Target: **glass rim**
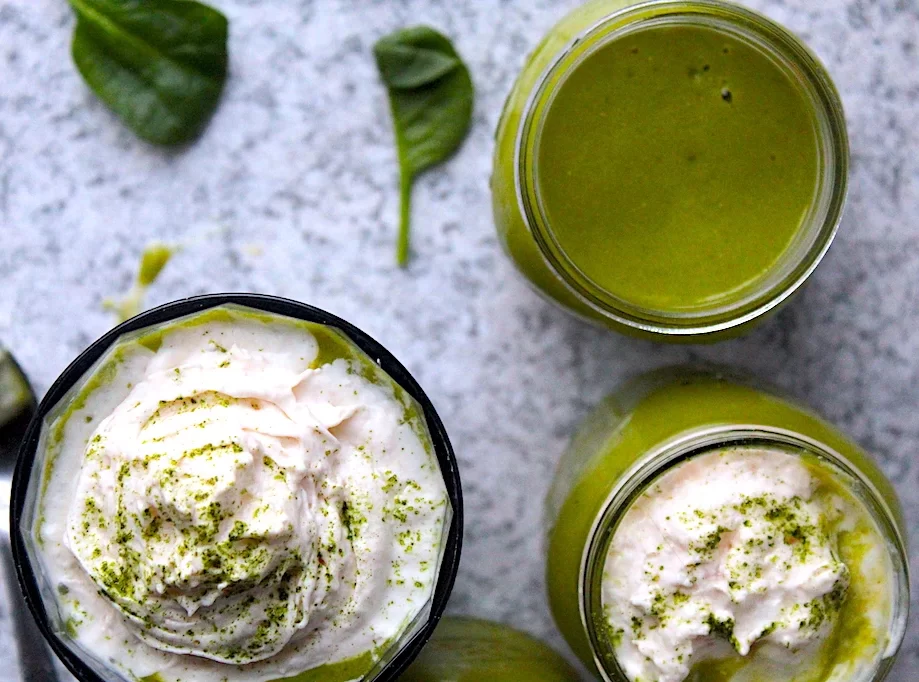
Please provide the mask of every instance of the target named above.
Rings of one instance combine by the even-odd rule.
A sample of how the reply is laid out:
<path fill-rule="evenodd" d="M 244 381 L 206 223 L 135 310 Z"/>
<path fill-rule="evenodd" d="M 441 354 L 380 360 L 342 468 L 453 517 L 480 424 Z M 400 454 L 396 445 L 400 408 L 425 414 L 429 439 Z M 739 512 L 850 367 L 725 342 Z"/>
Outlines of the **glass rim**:
<path fill-rule="evenodd" d="M 637 498 L 664 473 L 693 457 L 726 447 L 760 444 L 812 454 L 856 484 L 856 497 L 865 504 L 866 510 L 877 525 L 889 548 L 895 581 L 888 644 L 870 675 L 861 682 L 878 682 L 884 679 L 895 661 L 906 634 L 910 605 L 910 570 L 907 542 L 894 511 L 871 480 L 844 455 L 827 444 L 794 431 L 772 426 L 747 424 L 719 426 L 685 432 L 661 444 L 641 457 L 623 473 L 596 515 L 583 551 L 578 579 L 579 607 L 581 622 L 588 640 L 596 669 L 605 682 L 628 682 L 607 642 L 603 639 L 598 627 L 602 606 L 598 588 L 608 547 L 617 526 Z"/>
<path fill-rule="evenodd" d="M 849 150 L 844 111 L 838 92 L 822 62 L 796 35 L 776 22 L 759 13 L 725 0 L 645 0 L 613 11 L 574 36 L 561 48 L 538 78 L 523 107 L 514 147 L 514 181 L 518 210 L 546 266 L 573 296 L 602 318 L 639 331 L 675 337 L 701 336 L 732 329 L 762 316 L 781 305 L 805 283 L 828 251 L 840 225 L 848 191 Z M 793 245 L 775 268 L 739 300 L 697 312 L 644 309 L 612 295 L 583 273 L 555 237 L 543 205 L 537 179 L 539 156 L 534 153 L 552 100 L 566 78 L 590 52 L 648 23 L 665 21 L 716 22 L 769 50 L 796 79 L 796 84 L 811 103 L 818 127 L 816 132 L 820 153 L 817 182 L 811 206 L 796 234 L 796 241 L 806 236 L 810 241 L 793 253 Z"/>
<path fill-rule="evenodd" d="M 427 643 L 444 612 L 458 572 L 463 536 L 463 508 L 461 484 L 456 456 L 443 423 L 429 398 L 403 364 L 375 339 L 348 322 L 319 308 L 294 300 L 270 295 L 246 293 L 203 294 L 177 300 L 146 311 L 112 328 L 82 351 L 58 377 L 38 405 L 19 450 L 13 479 L 10 506 L 10 536 L 17 580 L 28 607 L 46 641 L 68 670 L 81 682 L 104 682 L 88 663 L 72 650 L 52 627 L 45 607 L 36 571 L 28 552 L 21 522 L 26 511 L 27 495 L 44 420 L 103 355 L 125 336 L 214 308 L 230 305 L 334 327 L 377 363 L 380 368 L 418 403 L 424 415 L 452 509 L 441 555 L 441 563 L 425 623 L 405 641 L 394 640 L 394 652 L 376 673 L 373 682 L 391 682 L 403 673 Z"/>

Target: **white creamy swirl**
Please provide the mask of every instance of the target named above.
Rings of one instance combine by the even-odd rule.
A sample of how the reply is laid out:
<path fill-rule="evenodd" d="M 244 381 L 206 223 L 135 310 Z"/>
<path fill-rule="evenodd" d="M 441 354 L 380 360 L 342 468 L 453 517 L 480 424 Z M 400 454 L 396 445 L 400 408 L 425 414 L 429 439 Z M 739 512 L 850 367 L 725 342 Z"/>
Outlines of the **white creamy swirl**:
<path fill-rule="evenodd" d="M 350 492 L 339 471 L 341 456 L 338 439 L 332 432 L 361 408 L 337 407 L 310 394 L 310 383 L 321 369 L 294 374 L 236 347 L 204 353 L 194 364 L 160 370 L 147 376 L 97 429 L 86 450 L 75 501 L 70 510 L 67 540 L 72 550 L 105 597 L 123 613 L 143 641 L 159 650 L 192 654 L 227 663 L 247 663 L 271 657 L 317 622 L 329 621 L 345 609 L 356 581 L 357 565 L 351 543 Z"/>
<path fill-rule="evenodd" d="M 828 509 L 813 496 L 816 482 L 800 457 L 779 451 L 738 448 L 698 456 L 669 471 L 634 503 L 616 529 L 606 559 L 602 586 L 603 604 L 618 661 L 629 679 L 644 682 L 680 682 L 688 676 L 694 663 L 707 658 L 722 658 L 735 652 L 745 657 L 758 642 L 773 644 L 776 657 L 787 657 L 822 641 L 830 629 L 849 586 L 849 569 L 837 556 L 835 539 L 824 530 Z"/>
<path fill-rule="evenodd" d="M 336 329 L 227 304 L 123 337 L 95 363 L 43 430 L 45 473 L 33 527 L 43 571 L 74 646 L 124 679 L 170 682 L 269 682 L 306 677 L 339 682 L 363 678 L 417 631 L 435 591 L 453 509 L 421 407 L 367 355 Z"/>

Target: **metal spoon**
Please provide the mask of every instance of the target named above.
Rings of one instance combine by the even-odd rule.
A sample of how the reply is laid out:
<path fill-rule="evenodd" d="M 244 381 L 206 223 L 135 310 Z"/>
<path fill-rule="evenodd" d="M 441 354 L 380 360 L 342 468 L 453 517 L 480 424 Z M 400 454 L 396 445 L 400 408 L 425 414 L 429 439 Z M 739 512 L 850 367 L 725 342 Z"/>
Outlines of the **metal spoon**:
<path fill-rule="evenodd" d="M 10 499 L 13 471 L 19 447 L 36 407 L 35 397 L 27 380 L 9 353 L 0 347 L 0 561 L 3 565 L 0 572 L 6 577 L 10 618 L 12 622 L 18 647 L 20 678 L 32 682 L 57 682 L 58 677 L 43 638 L 23 597 L 16 578 L 16 571 L 10 544 Z"/>

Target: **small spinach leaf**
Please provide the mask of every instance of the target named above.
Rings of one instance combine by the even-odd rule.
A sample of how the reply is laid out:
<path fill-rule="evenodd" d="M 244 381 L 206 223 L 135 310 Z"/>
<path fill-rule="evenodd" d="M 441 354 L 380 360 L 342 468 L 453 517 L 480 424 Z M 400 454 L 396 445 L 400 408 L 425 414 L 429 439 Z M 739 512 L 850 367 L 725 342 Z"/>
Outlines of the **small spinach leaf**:
<path fill-rule="evenodd" d="M 420 26 L 398 31 L 379 40 L 374 47 L 374 54 L 379 71 L 388 91 L 394 125 L 400 172 L 401 219 L 397 248 L 397 263 L 405 265 L 408 254 L 411 186 L 415 177 L 426 169 L 445 160 L 457 150 L 467 133 L 471 122 L 474 90 L 469 72 L 447 37 L 428 27 Z"/>
<path fill-rule="evenodd" d="M 170 145 L 187 142 L 199 135 L 218 104 L 227 77 L 228 65 L 227 44 L 228 24 L 223 14 L 205 5 L 191 0 L 69 0 L 78 17 L 72 45 L 74 63 L 89 86 L 138 136 L 152 143 Z"/>

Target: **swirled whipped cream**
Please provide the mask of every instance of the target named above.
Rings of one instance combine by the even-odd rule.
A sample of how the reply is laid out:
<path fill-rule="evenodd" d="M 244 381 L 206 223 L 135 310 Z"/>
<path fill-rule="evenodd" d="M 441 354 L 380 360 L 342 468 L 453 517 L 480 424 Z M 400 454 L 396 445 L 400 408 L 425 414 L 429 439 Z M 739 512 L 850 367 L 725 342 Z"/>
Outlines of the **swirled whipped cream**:
<path fill-rule="evenodd" d="M 801 457 L 778 450 L 735 448 L 697 456 L 667 472 L 632 504 L 614 533 L 605 562 L 602 586 L 602 604 L 619 664 L 630 680 L 646 682 L 682 682 L 695 664 L 706 659 L 748 655 L 757 643 L 775 644 L 777 660 L 821 643 L 829 633 L 849 587 L 849 569 L 838 557 L 835 540 L 825 529 L 828 510 L 813 496 L 816 482 Z"/>
<path fill-rule="evenodd" d="M 95 388 L 79 411 L 69 415 L 44 503 L 46 519 L 42 527 L 50 572 L 77 614 L 76 639 L 95 655 L 137 678 L 157 673 L 162 680 L 271 680 L 330 665 L 328 680 L 357 679 L 405 629 L 433 593 L 447 508 L 445 487 L 422 420 L 407 397 L 349 343 L 330 330 L 315 338 L 305 327 L 238 315 L 237 319 L 182 326 L 166 332 L 155 352 L 137 343 L 122 348 L 108 384 Z M 346 357 L 332 357 L 316 338 L 334 339 Z"/>

